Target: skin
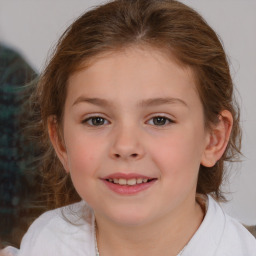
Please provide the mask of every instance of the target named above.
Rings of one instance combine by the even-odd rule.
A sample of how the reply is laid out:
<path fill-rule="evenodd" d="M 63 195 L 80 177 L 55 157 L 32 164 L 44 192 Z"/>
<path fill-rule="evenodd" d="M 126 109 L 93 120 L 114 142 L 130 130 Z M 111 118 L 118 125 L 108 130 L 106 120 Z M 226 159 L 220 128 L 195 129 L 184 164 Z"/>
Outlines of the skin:
<path fill-rule="evenodd" d="M 58 138 L 57 128 L 49 118 L 49 134 L 56 151 L 66 171 L 70 173 L 75 187 L 79 194 L 94 210 L 98 228 L 97 235 L 100 253 L 104 256 L 112 255 L 177 255 L 191 238 L 201 224 L 204 214 L 195 199 L 198 173 L 200 165 L 213 166 L 225 150 L 232 125 L 232 115 L 227 111 L 223 111 L 218 124 L 210 130 L 205 130 L 202 104 L 197 93 L 192 71 L 188 68 L 182 67 L 159 51 L 146 48 L 133 47 L 122 51 L 111 53 L 95 60 L 90 66 L 71 75 L 68 82 L 68 91 L 64 109 L 63 130 L 63 141 Z M 135 173 L 157 179 L 149 188 L 134 195 L 121 195 L 114 192 L 105 185 L 101 179 L 116 172 L 121 173 Z M 94 125 L 95 119 L 89 119 L 96 116 L 100 117 L 99 121 L 100 125 Z M 163 117 L 162 122 L 156 123 L 156 117 Z M 152 102 L 148 99 L 165 99 Z M 91 99 L 102 99 L 96 101 Z"/>

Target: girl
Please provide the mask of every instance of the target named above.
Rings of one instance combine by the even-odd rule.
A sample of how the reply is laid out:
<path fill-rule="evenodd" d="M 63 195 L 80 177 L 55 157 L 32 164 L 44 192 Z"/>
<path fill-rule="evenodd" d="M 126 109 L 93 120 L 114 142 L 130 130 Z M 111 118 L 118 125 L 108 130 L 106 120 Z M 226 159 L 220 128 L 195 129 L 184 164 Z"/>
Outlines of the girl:
<path fill-rule="evenodd" d="M 39 105 L 41 117 L 39 124 L 42 132 L 40 139 L 45 155 L 42 164 L 43 174 L 49 185 L 48 189 L 50 206 L 57 209 L 46 212 L 33 223 L 22 241 L 20 249 L 8 248 L 4 252 L 19 256 L 84 255 L 114 256 L 119 255 L 160 256 L 199 256 L 228 255 L 233 256 L 256 255 L 256 241 L 238 222 L 225 214 L 217 202 L 225 199 L 220 189 L 223 177 L 225 161 L 234 159 L 240 148 L 240 134 L 238 109 L 233 99 L 233 86 L 226 57 L 217 35 L 195 11 L 177 1 L 167 0 L 115 0 L 86 13 L 73 23 L 60 39 L 56 51 L 41 78 L 36 91 L 36 101 Z"/>

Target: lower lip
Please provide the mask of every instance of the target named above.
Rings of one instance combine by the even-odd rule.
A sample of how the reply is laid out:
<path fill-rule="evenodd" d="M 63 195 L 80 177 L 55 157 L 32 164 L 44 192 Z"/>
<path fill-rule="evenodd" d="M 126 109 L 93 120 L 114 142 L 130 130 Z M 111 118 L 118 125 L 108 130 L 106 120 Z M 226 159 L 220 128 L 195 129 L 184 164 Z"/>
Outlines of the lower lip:
<path fill-rule="evenodd" d="M 153 180 L 149 182 L 145 183 L 138 184 L 130 186 L 128 185 L 123 185 L 115 184 L 111 182 L 109 182 L 105 180 L 103 180 L 103 181 L 109 189 L 113 191 L 118 194 L 123 195 L 133 195 L 145 190 L 149 188 L 154 184 L 156 180 Z"/>

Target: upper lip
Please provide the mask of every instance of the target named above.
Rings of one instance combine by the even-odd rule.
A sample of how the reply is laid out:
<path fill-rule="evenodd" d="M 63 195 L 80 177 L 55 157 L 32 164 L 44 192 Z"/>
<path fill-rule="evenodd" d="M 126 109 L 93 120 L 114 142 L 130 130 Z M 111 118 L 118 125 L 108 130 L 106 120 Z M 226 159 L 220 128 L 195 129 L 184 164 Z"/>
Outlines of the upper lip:
<path fill-rule="evenodd" d="M 102 178 L 103 179 L 107 180 L 108 179 L 136 179 L 142 178 L 143 179 L 156 179 L 153 177 L 148 176 L 135 173 L 114 173 L 109 175 L 108 175 Z"/>

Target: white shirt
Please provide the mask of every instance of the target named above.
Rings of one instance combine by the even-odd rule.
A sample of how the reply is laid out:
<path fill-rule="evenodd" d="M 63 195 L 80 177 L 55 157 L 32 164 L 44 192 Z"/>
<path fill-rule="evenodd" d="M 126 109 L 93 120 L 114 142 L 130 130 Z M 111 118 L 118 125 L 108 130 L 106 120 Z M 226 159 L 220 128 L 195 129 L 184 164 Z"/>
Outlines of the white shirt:
<path fill-rule="evenodd" d="M 32 224 L 22 241 L 20 250 L 8 246 L 0 255 L 23 256 L 95 256 L 94 216 L 92 210 L 87 206 L 85 202 L 81 201 L 68 207 L 61 208 L 47 212 L 42 215 Z M 209 195 L 206 205 L 206 215 L 201 225 L 183 251 L 182 256 L 256 256 L 256 239 L 239 223 L 236 220 L 225 214 L 221 207 Z"/>

